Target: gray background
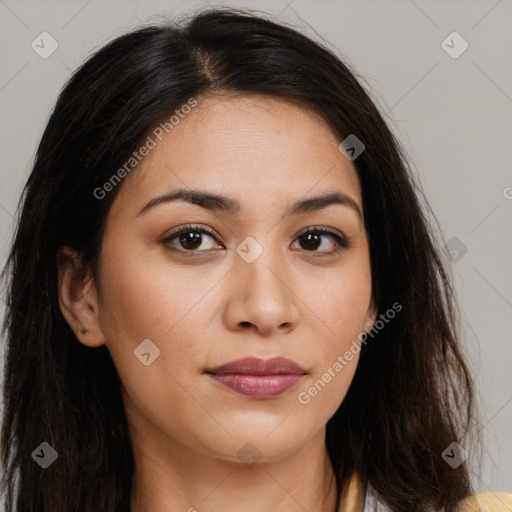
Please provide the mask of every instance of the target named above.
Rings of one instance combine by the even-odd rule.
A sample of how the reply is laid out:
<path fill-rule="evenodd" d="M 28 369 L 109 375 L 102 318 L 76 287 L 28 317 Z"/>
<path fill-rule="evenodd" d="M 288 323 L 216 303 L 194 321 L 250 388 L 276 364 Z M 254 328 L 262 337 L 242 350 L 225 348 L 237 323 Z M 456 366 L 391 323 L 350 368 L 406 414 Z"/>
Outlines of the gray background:
<path fill-rule="evenodd" d="M 473 466 L 476 491 L 503 490 L 512 491 L 512 379 L 510 369 L 512 361 L 512 220 L 511 126 L 512 0 L 470 1 L 333 1 L 282 0 L 278 1 L 231 1 L 222 4 L 268 11 L 278 21 L 291 22 L 317 40 L 323 39 L 365 78 L 373 96 L 411 158 L 416 175 L 439 222 L 444 241 L 467 248 L 451 263 L 461 310 L 465 344 L 473 368 L 481 402 L 485 451 L 481 467 Z M 0 0 L 0 107 L 1 111 L 0 232 L 0 265 L 5 261 L 12 230 L 13 215 L 37 145 L 60 88 L 71 73 L 92 50 L 141 23 L 179 15 L 204 5 L 208 2 L 148 1 L 30 1 Z M 53 54 L 44 60 L 30 46 L 43 30 L 49 33 L 60 45 Z M 457 58 L 450 57 L 440 44 L 455 30 L 469 43 L 468 49 Z M 447 43 L 460 49 L 459 42 Z M 211 6 L 221 4 L 210 0 Z"/>

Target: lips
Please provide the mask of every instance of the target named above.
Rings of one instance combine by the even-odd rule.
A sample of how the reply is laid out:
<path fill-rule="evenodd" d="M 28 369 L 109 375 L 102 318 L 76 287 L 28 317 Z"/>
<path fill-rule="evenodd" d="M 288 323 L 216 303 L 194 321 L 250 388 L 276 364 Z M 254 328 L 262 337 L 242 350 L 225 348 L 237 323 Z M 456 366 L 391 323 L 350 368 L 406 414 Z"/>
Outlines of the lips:
<path fill-rule="evenodd" d="M 230 374 L 265 375 L 288 374 L 303 375 L 307 372 L 294 362 L 282 357 L 277 357 L 266 360 L 252 357 L 236 360 L 220 366 L 208 371 L 208 373 L 221 374 Z"/>
<path fill-rule="evenodd" d="M 230 362 L 206 371 L 209 377 L 215 382 L 238 393 L 256 399 L 266 399 L 279 396 L 297 385 L 307 373 L 304 369 L 294 362 L 282 357 L 277 357 L 266 360 L 250 357 Z"/>

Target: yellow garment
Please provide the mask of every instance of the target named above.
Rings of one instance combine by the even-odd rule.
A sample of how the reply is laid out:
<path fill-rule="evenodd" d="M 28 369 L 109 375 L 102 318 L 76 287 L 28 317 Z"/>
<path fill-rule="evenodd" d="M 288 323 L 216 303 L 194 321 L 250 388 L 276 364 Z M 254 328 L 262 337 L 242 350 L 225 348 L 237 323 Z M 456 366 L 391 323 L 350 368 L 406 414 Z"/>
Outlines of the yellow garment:
<path fill-rule="evenodd" d="M 347 491 L 341 493 L 340 505 L 337 512 L 364 512 L 365 496 L 365 491 L 356 473 L 353 473 L 349 483 Z"/>
<path fill-rule="evenodd" d="M 512 493 L 506 492 L 486 492 L 477 495 L 468 497 L 460 503 L 457 512 L 512 512 Z M 365 492 L 355 472 L 352 476 L 346 493 L 342 493 L 342 498 L 338 512 L 364 512 L 365 498 Z"/>
<path fill-rule="evenodd" d="M 512 493 L 506 492 L 485 492 L 468 498 L 461 503 L 459 510 L 461 512 L 512 512 Z"/>

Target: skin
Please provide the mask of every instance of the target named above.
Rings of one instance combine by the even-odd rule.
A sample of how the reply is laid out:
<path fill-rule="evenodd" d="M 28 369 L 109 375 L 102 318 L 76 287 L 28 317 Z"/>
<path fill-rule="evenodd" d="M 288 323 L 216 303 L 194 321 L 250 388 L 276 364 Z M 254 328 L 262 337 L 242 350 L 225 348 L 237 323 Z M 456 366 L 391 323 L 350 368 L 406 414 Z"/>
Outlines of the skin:
<path fill-rule="evenodd" d="M 358 354 L 305 406 L 298 401 L 298 394 L 309 389 L 348 349 L 361 332 L 372 327 L 377 315 L 372 303 L 369 248 L 363 222 L 353 208 L 339 204 L 284 218 L 285 207 L 296 201 L 334 191 L 349 195 L 362 211 L 361 189 L 353 164 L 337 149 L 340 142 L 319 115 L 286 101 L 259 96 L 245 97 L 219 95 L 205 98 L 158 143 L 123 182 L 109 214 L 101 254 L 99 283 L 80 278 L 71 249 L 62 247 L 58 257 L 60 309 L 81 343 L 93 348 L 106 343 L 118 370 L 136 464 L 131 506 L 132 512 L 193 511 L 334 511 L 336 486 L 325 445 L 325 426 L 345 396 L 357 366 Z M 282 356 L 298 363 L 307 373 L 297 387 L 273 399 L 259 400 L 244 396 L 210 381 L 204 370 L 247 356 L 266 358 Z M 181 187 L 204 190 L 239 200 L 242 209 L 236 214 L 210 210 L 182 201 L 166 202 L 137 215 L 152 198 Z M 164 246 L 161 241 L 171 229 L 190 223 L 212 229 L 217 239 L 204 234 L 194 249 L 181 245 L 178 238 Z M 316 247 L 308 246 L 301 233 L 311 226 L 324 227 L 349 239 L 351 246 L 331 255 L 321 256 L 337 247 L 334 238 L 320 233 Z M 159 357 L 146 367 L 133 352 L 147 338 L 161 351 Z M 249 236 L 264 249 L 254 262 L 248 263 L 235 250 Z M 236 454 L 245 446 L 253 458 L 250 464 Z"/>

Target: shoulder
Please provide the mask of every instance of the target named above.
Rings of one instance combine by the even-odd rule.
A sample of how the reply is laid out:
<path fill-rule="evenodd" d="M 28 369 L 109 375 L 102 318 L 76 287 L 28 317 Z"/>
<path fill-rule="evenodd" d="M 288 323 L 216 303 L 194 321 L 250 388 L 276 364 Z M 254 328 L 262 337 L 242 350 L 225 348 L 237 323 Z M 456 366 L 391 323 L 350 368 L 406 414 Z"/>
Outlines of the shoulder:
<path fill-rule="evenodd" d="M 460 502 L 455 512 L 512 512 L 512 493 L 506 492 L 487 492 L 470 496 Z M 389 512 L 388 508 L 382 506 L 372 494 L 367 495 L 364 509 L 354 508 L 349 508 L 349 512 L 372 512 L 376 510 L 380 512 Z M 346 510 L 340 508 L 340 512 Z"/>
<path fill-rule="evenodd" d="M 512 493 L 504 492 L 487 492 L 475 495 L 467 498 L 462 501 L 457 508 L 457 512 L 508 512 L 512 511 Z"/>
<path fill-rule="evenodd" d="M 376 510 L 384 512 L 387 510 L 379 501 L 372 491 L 371 486 L 364 490 L 356 473 L 354 473 L 351 478 L 347 489 L 342 498 L 338 512 L 372 512 Z M 491 491 L 467 497 L 460 502 L 456 508 L 456 512 L 512 512 L 512 493 L 508 492 L 495 491 Z"/>

